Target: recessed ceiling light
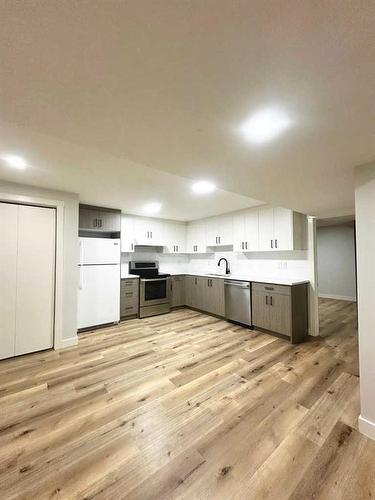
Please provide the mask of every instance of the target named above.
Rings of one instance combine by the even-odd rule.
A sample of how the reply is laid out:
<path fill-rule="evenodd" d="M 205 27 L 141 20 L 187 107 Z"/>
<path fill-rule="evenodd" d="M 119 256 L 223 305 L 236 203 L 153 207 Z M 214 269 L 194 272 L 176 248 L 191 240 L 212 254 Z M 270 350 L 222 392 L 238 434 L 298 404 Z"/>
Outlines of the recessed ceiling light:
<path fill-rule="evenodd" d="M 143 211 L 147 213 L 152 214 L 159 212 L 161 210 L 162 204 L 158 202 L 153 202 L 148 204 L 143 207 Z"/>
<path fill-rule="evenodd" d="M 197 181 L 192 185 L 192 189 L 195 193 L 200 194 L 208 194 L 212 192 L 216 189 L 216 186 L 212 183 L 208 181 Z"/>
<path fill-rule="evenodd" d="M 267 108 L 254 114 L 240 127 L 240 131 L 246 140 L 258 144 L 267 142 L 275 138 L 284 132 L 285 130 L 291 126 L 291 118 L 283 111 L 271 108 Z"/>
<path fill-rule="evenodd" d="M 28 165 L 25 159 L 21 156 L 13 154 L 6 154 L 0 157 L 4 161 L 11 167 L 22 170 L 26 168 L 27 168 Z"/>

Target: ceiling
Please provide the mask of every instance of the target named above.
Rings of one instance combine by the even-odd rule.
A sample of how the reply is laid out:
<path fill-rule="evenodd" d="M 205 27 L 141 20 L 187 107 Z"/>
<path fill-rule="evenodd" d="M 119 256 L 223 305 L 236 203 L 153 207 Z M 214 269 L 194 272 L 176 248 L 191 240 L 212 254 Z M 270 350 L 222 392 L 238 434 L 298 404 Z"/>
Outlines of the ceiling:
<path fill-rule="evenodd" d="M 107 0 L 18 2 L 3 0 L 0 4 L 0 115 L 1 149 L 23 153 L 34 167 L 18 173 L 0 166 L 0 176 L 4 179 L 79 192 L 82 201 L 93 203 L 103 201 L 137 213 L 141 203 L 155 197 L 166 204 L 161 215 L 186 220 L 253 205 L 258 200 L 293 208 L 302 212 L 325 217 L 352 214 L 354 205 L 353 172 L 355 166 L 375 161 L 375 1 L 282 2 L 262 0 L 214 0 L 178 2 L 174 0 Z M 270 143 L 253 145 L 245 142 L 237 131 L 248 115 L 265 107 L 280 107 L 289 113 L 294 125 L 282 136 Z M 222 190 L 207 198 L 193 198 L 189 191 L 191 179 L 213 180 Z"/>

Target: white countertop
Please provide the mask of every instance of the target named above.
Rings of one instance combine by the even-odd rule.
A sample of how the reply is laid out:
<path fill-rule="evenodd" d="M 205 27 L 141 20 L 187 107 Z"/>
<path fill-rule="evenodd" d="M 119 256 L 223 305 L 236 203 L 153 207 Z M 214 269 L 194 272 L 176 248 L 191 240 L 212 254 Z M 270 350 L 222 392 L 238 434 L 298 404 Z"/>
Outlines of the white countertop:
<path fill-rule="evenodd" d="M 221 275 L 217 275 L 201 273 L 195 273 L 189 272 L 183 273 L 171 273 L 172 276 L 182 275 L 197 276 L 211 278 L 216 278 L 236 280 L 241 281 L 258 282 L 262 283 L 282 285 L 291 286 L 302 284 L 309 283 L 309 280 L 304 280 L 285 277 L 270 276 L 258 275 L 239 274 Z"/>
<path fill-rule="evenodd" d="M 216 275 L 207 273 L 177 272 L 172 272 L 170 276 L 186 275 L 193 276 L 197 276 L 211 278 L 228 279 L 242 281 L 257 282 L 271 284 L 291 286 L 302 284 L 309 283 L 309 280 L 304 280 L 285 277 L 270 276 L 260 275 L 238 274 L 222 275 Z M 138 276 L 126 273 L 121 273 L 121 279 L 138 279 Z M 168 272 L 167 270 L 162 272 Z"/>

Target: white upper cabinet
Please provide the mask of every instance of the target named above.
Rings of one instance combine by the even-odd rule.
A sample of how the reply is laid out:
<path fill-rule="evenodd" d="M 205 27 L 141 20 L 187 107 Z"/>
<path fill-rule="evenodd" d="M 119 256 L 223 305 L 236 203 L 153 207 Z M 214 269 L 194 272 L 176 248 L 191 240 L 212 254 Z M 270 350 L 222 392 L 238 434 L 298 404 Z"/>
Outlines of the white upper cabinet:
<path fill-rule="evenodd" d="M 233 241 L 234 251 L 259 251 L 259 216 L 258 209 L 251 209 L 251 210 L 234 215 L 233 220 Z"/>
<path fill-rule="evenodd" d="M 274 222 L 273 207 L 263 207 L 258 209 L 259 219 L 259 250 L 263 251 L 266 250 L 270 250 L 274 248 L 273 244 L 274 236 Z"/>
<path fill-rule="evenodd" d="M 121 218 L 121 252 L 134 252 L 135 242 L 135 235 L 134 224 L 135 218 L 129 215 L 125 215 L 123 214 Z"/>
<path fill-rule="evenodd" d="M 186 234 L 187 232 L 185 224 L 180 223 L 166 222 L 164 226 L 164 245 L 169 253 L 186 253 Z"/>
<path fill-rule="evenodd" d="M 207 246 L 211 247 L 218 246 L 224 246 L 233 245 L 233 218 L 230 214 L 217 217 L 213 218 L 206 221 L 206 242 Z"/>
<path fill-rule="evenodd" d="M 122 215 L 121 230 L 121 252 L 134 252 L 136 245 L 163 246 L 168 253 L 205 253 L 213 247 L 228 246 L 233 245 L 233 250 L 241 252 L 307 250 L 307 219 L 305 215 L 284 208 L 264 206 L 259 208 L 253 208 L 233 214 L 220 216 L 185 224 L 171 221 L 126 215 Z"/>
<path fill-rule="evenodd" d="M 296 213 L 291 210 L 279 207 L 263 207 L 259 209 L 259 250 L 264 251 L 268 251 L 272 250 L 276 251 L 303 250 L 307 249 L 307 241 L 306 237 L 307 225 L 307 218 L 302 214 Z"/>
<path fill-rule="evenodd" d="M 273 209 L 274 215 L 274 247 L 279 250 L 289 250 L 294 249 L 293 242 L 293 211 L 281 207 L 277 207 Z"/>
<path fill-rule="evenodd" d="M 206 253 L 206 231 L 204 223 L 200 222 L 194 222 L 188 224 L 187 229 L 187 253 Z"/>
<path fill-rule="evenodd" d="M 163 222 L 157 219 L 136 217 L 134 219 L 134 227 L 135 245 L 163 246 L 164 244 L 163 234 L 164 224 Z"/>

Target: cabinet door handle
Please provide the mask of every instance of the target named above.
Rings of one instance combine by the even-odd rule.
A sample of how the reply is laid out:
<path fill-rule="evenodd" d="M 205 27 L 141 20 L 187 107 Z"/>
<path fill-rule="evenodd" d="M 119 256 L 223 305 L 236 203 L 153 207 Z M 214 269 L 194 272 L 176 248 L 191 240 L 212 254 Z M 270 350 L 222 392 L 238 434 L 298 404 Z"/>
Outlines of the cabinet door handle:
<path fill-rule="evenodd" d="M 219 244 L 221 244 L 221 236 L 219 236 Z"/>
<path fill-rule="evenodd" d="M 99 227 L 102 228 L 103 226 L 103 220 L 101 219 L 99 219 Z"/>
<path fill-rule="evenodd" d="M 275 248 L 278 248 L 277 239 L 275 239 Z"/>
<path fill-rule="evenodd" d="M 94 219 L 93 224 L 94 227 L 97 227 L 98 223 L 98 219 Z"/>
<path fill-rule="evenodd" d="M 273 248 L 273 240 L 271 238 L 271 248 Z"/>
<path fill-rule="evenodd" d="M 176 247 L 176 250 L 178 253 L 179 249 L 178 244 Z"/>
<path fill-rule="evenodd" d="M 134 245 L 132 242 L 131 244 L 131 249 L 133 252 L 134 247 Z"/>
<path fill-rule="evenodd" d="M 268 304 L 268 298 L 267 294 L 265 298 L 266 304 L 267 306 Z"/>
<path fill-rule="evenodd" d="M 271 295 L 270 298 L 270 305 L 273 306 L 273 299 L 272 301 L 273 297 Z"/>
<path fill-rule="evenodd" d="M 248 248 L 248 242 L 245 242 L 245 247 L 247 251 Z"/>

